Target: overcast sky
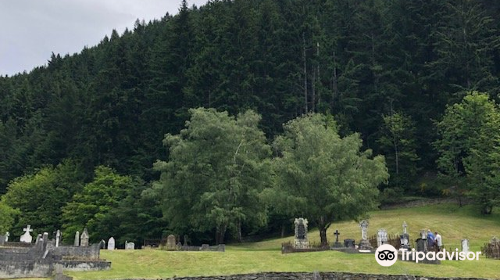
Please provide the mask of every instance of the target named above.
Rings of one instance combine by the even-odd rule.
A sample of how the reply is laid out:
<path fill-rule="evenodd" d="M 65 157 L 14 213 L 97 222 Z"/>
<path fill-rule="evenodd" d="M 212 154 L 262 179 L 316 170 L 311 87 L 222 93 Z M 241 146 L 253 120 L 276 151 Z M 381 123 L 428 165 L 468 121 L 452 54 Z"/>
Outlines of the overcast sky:
<path fill-rule="evenodd" d="M 34 67 L 46 64 L 52 52 L 63 55 L 80 52 L 84 46 L 93 46 L 100 42 L 105 35 L 110 35 L 112 30 L 116 29 L 120 34 L 127 28 L 132 29 L 136 19 L 143 19 L 147 22 L 153 19 L 159 19 L 167 13 L 176 14 L 180 6 L 181 0 L 0 0 L 0 75 L 12 75 L 19 72 L 32 70 Z M 188 0 L 189 6 L 195 5 L 199 7 L 208 1 L 206 0 Z"/>

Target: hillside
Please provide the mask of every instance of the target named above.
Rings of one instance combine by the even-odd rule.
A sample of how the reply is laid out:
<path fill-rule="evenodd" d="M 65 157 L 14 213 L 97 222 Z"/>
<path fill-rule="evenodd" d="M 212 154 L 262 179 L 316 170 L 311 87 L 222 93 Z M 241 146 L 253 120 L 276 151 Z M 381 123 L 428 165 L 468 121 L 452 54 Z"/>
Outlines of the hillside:
<path fill-rule="evenodd" d="M 402 0 L 215 0 L 200 8 L 189 8 L 188 1 L 180 1 L 179 13 L 149 23 L 137 21 L 133 29 L 120 34 L 115 31 L 98 44 L 73 55 L 52 54 L 47 65 L 10 77 L 0 77 L 0 228 L 18 238 L 27 224 L 32 225 L 36 233 L 63 231 L 64 242 L 71 244 L 74 233 L 88 226 L 92 242 L 117 236 L 117 243 L 164 237 L 170 234 L 185 236 L 196 242 L 215 243 L 224 240 L 240 240 L 247 236 L 269 235 L 288 230 L 289 219 L 318 206 L 310 223 L 324 226 L 331 221 L 351 220 L 383 203 L 396 201 L 405 195 L 433 197 L 470 197 L 483 208 L 477 212 L 495 213 L 498 202 L 500 151 L 500 61 L 500 5 L 499 1 L 465 0 L 406 1 Z M 302 147 L 309 150 L 275 164 L 295 151 L 296 145 L 289 144 L 293 136 L 292 120 L 316 118 L 309 127 L 301 126 L 310 133 Z M 284 191 L 276 187 L 294 186 L 299 193 L 288 196 L 289 200 L 277 197 Z M 198 131 L 188 131 L 196 111 L 202 120 Z M 318 199 L 312 203 L 304 198 L 314 193 Z"/>

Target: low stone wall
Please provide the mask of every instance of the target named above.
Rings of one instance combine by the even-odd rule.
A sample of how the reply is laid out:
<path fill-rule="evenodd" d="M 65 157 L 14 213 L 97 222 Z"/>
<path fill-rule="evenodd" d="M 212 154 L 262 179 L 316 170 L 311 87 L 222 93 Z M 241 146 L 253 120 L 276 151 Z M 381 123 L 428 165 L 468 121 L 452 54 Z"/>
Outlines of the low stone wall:
<path fill-rule="evenodd" d="M 245 274 L 238 275 L 220 276 L 181 277 L 157 279 L 158 280 L 173 280 L 171 279 L 180 280 L 410 280 L 408 279 L 417 280 L 472 280 L 470 279 L 479 280 L 485 280 L 487 279 L 475 278 L 442 278 L 426 277 L 406 275 L 391 275 L 369 274 L 354 273 L 332 272 L 293 273 L 281 272 L 271 272 L 267 273 Z M 122 279 L 125 280 L 146 280 L 148 279 L 137 278 L 132 279 Z"/>
<path fill-rule="evenodd" d="M 64 270 L 75 271 L 90 271 L 105 270 L 109 270 L 111 267 L 111 262 L 104 261 L 91 261 L 93 262 L 85 261 L 68 261 L 62 260 L 64 261 L 59 261 L 58 264 L 61 264 Z"/>
<path fill-rule="evenodd" d="M 50 245 L 49 251 L 50 251 L 51 255 L 60 257 L 64 258 L 70 256 L 77 259 L 79 258 L 83 258 L 87 260 L 98 260 L 100 253 L 100 248 L 99 244 L 93 244 L 93 245 L 86 247 L 61 246 L 57 247 Z"/>
<path fill-rule="evenodd" d="M 22 262 L 0 261 L 0 279 L 9 278 L 16 278 L 39 277 L 50 276 L 53 269 L 52 264 L 47 262 L 38 262 L 26 261 Z"/>
<path fill-rule="evenodd" d="M 45 243 L 39 243 L 31 247 L 0 247 L 0 279 L 5 278 L 47 277 L 52 276 L 55 265 L 61 265 L 62 269 L 76 271 L 105 270 L 111 268 L 111 263 L 103 260 L 99 260 L 100 251 L 98 243 L 87 247 L 79 247 L 65 246 L 55 247 L 54 241 Z"/>

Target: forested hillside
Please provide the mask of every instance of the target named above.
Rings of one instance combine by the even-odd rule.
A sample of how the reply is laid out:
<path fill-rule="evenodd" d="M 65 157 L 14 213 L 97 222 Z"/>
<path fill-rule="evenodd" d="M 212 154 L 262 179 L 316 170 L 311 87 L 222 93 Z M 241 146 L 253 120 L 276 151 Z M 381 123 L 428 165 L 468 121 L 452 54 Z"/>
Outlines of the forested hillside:
<path fill-rule="evenodd" d="M 6 194 L 8 185 L 27 185 L 34 180 L 54 187 L 52 196 L 42 188 L 34 196 L 58 197 L 51 204 L 53 212 L 35 205 L 33 211 L 49 211 L 45 229 L 52 231 L 66 223 L 81 224 L 96 220 L 99 215 L 80 217 L 72 215 L 101 196 L 107 217 L 93 231 L 110 232 L 117 221 L 120 232 L 133 235 L 129 239 L 161 235 L 168 223 L 151 196 L 141 195 L 161 174 L 153 169 L 154 161 L 168 159 L 168 148 L 162 144 L 165 134 L 179 134 L 189 116 L 189 108 L 213 108 L 234 115 L 252 109 L 263 117 L 259 124 L 269 144 L 283 131 L 283 124 L 306 113 L 315 112 L 334 116 L 341 137 L 359 132 L 364 147 L 385 156 L 390 175 L 389 184 L 382 187 L 412 193 L 410 187 L 422 174 L 439 172 L 437 160 L 447 147 L 445 142 L 436 142 L 440 136 L 436 123 L 442 120 L 447 106 L 460 102 L 471 91 L 485 92 L 491 100 L 499 101 L 500 75 L 500 3 L 496 1 L 472 0 L 433 0 L 427 1 L 379 0 L 224 0 L 211 2 L 201 7 L 190 7 L 184 0 L 177 15 L 166 15 L 160 20 L 147 23 L 136 21 L 134 29 L 119 34 L 115 31 L 96 45 L 73 55 L 52 54 L 46 65 L 12 77 L 0 76 L 0 194 Z M 29 217 L 23 217 L 18 223 L 32 222 Z M 283 217 L 277 214 L 270 219 L 279 222 Z M 245 233 L 256 232 L 255 227 L 247 227 Z M 20 198 L 29 191 L 19 191 Z"/>

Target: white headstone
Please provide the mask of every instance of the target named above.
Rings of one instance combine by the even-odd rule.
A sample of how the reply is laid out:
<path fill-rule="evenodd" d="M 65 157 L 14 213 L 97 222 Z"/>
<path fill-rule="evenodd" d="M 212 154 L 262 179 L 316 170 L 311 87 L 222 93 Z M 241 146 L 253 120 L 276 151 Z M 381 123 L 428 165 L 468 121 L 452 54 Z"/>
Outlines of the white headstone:
<path fill-rule="evenodd" d="M 76 247 L 80 246 L 80 236 L 79 231 L 76 231 L 74 241 L 74 246 Z"/>
<path fill-rule="evenodd" d="M 382 245 L 387 243 L 388 239 L 388 235 L 386 230 L 384 229 L 379 229 L 377 233 L 377 246 L 380 247 Z"/>
<path fill-rule="evenodd" d="M 131 242 L 127 242 L 126 240 L 125 245 L 125 249 L 128 250 L 134 250 L 135 248 L 135 243 Z"/>
<path fill-rule="evenodd" d="M 406 234 L 407 234 L 407 225 L 405 221 L 404 221 L 402 225 L 403 227 L 403 233 Z"/>
<path fill-rule="evenodd" d="M 108 241 L 108 244 L 107 249 L 110 250 L 114 250 L 115 248 L 115 240 L 112 236 Z"/>
<path fill-rule="evenodd" d="M 56 243 L 56 247 L 59 247 L 60 240 L 61 238 L 61 234 L 60 230 L 57 230 L 56 235 L 55 241 Z"/>
<path fill-rule="evenodd" d="M 6 232 L 5 237 L 5 242 L 8 242 L 8 237 L 9 239 L 10 233 L 8 232 Z"/>
<path fill-rule="evenodd" d="M 467 253 L 469 252 L 469 240 L 467 239 L 463 239 L 461 242 L 462 252 Z"/>
<path fill-rule="evenodd" d="M 26 232 L 20 237 L 20 241 L 26 243 L 31 243 L 33 238 L 32 237 L 30 234 L 33 230 L 30 225 L 26 225 L 28 226 L 22 230 Z"/>

